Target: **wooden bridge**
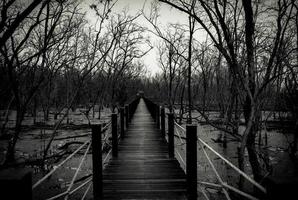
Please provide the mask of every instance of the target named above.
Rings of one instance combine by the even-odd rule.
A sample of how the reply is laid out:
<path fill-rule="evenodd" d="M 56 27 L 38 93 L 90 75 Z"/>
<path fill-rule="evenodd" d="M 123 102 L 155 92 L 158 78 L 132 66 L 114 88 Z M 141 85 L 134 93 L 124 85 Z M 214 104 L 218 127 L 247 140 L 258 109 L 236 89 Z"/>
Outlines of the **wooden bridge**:
<path fill-rule="evenodd" d="M 58 199 L 62 197 L 66 200 L 70 198 L 75 192 L 86 186 L 84 194 L 80 199 L 84 200 L 89 190 L 93 186 L 93 200 L 106 199 L 185 199 L 192 200 L 203 199 L 210 200 L 205 188 L 211 188 L 220 192 L 226 199 L 231 200 L 230 191 L 249 200 L 257 200 L 257 198 L 234 187 L 226 183 L 220 176 L 206 150 L 214 154 L 248 181 L 264 195 L 267 193 L 266 189 L 246 174 L 217 152 L 197 135 L 197 125 L 187 124 L 185 128 L 174 121 L 174 113 L 168 112 L 166 118 L 165 108 L 160 106 L 145 98 L 136 98 L 135 100 L 118 110 L 118 114 L 114 113 L 111 116 L 111 121 L 102 125 L 103 124 L 92 125 L 92 137 L 79 147 L 70 155 L 61 162 L 47 174 L 39 180 L 32 186 L 32 190 L 38 187 L 41 183 L 45 181 L 60 167 L 85 147 L 85 152 L 66 191 L 46 199 L 51 200 Z M 197 144 L 200 148 L 200 152 L 204 154 L 206 158 L 217 178 L 217 183 L 206 182 L 197 180 L 197 153 L 198 151 Z M 93 174 L 82 183 L 75 183 L 83 163 L 92 146 L 92 152 Z M 32 193 L 28 187 L 24 194 L 28 194 L 25 199 L 31 199 Z M 176 144 L 179 149 L 183 148 L 184 156 L 175 146 Z M 111 146 L 107 154 L 104 149 Z M 31 183 L 31 179 L 28 178 L 28 185 Z M 24 196 L 22 192 L 18 196 Z"/>
<path fill-rule="evenodd" d="M 141 99 L 134 114 L 128 129 L 126 130 L 124 138 L 120 142 L 118 148 L 118 153 L 117 157 L 113 157 L 103 172 L 103 195 L 104 199 L 186 199 L 186 176 L 179 163 L 175 158 L 169 158 L 168 145 L 150 114 L 143 99 Z"/>

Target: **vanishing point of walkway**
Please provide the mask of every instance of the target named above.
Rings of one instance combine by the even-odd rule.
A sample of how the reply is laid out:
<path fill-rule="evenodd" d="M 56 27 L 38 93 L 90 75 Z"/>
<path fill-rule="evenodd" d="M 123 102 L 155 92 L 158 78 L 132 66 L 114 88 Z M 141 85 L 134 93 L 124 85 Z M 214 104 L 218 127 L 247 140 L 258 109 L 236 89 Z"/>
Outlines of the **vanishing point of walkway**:
<path fill-rule="evenodd" d="M 103 173 L 103 185 L 104 199 L 186 199 L 186 177 L 184 172 L 175 158 L 168 158 L 168 147 L 166 141 L 161 137 L 161 133 L 157 128 L 142 98 L 133 117 L 128 130 L 126 131 L 124 139 L 120 141 L 118 149 L 119 151 L 117 158 L 112 158 Z"/>

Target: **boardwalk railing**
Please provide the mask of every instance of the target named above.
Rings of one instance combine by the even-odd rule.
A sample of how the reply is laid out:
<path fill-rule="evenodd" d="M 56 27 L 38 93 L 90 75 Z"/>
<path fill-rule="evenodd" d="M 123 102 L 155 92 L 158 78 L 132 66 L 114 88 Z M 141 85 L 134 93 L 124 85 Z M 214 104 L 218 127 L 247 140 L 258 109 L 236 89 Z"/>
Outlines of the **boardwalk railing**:
<path fill-rule="evenodd" d="M 89 190 L 91 185 L 92 177 L 87 178 L 87 180 L 75 188 L 73 190 L 73 187 L 81 169 L 84 162 L 91 147 L 92 141 L 93 140 L 89 139 L 85 142 L 66 158 L 56 166 L 49 172 L 34 184 L 33 183 L 32 190 L 34 190 L 35 189 L 46 180 L 55 172 L 60 168 L 69 160 L 72 158 L 79 152 L 84 148 L 86 148 L 83 155 L 73 176 L 69 184 L 67 189 L 63 192 L 47 199 L 48 200 L 52 200 L 64 197 L 64 199 L 68 199 L 70 195 L 71 195 L 86 185 L 89 184 L 86 190 L 88 191 Z M 104 143 L 103 147 L 105 147 L 105 145 L 108 145 L 108 136 L 110 135 L 110 131 L 109 130 L 112 122 L 108 122 L 103 128 L 101 133 L 99 134 L 103 134 L 104 138 L 102 142 Z M 94 127 L 96 126 L 92 127 L 92 133 L 94 133 L 96 129 Z M 82 199 L 84 199 L 87 193 L 86 191 L 82 197 Z"/>
<path fill-rule="evenodd" d="M 102 162 L 102 154 L 101 139 L 102 135 L 97 133 L 100 133 L 100 125 L 94 125 L 92 130 L 92 148 L 93 154 L 92 152 L 93 172 L 93 199 L 96 200 L 103 199 L 103 170 L 105 166 L 108 162 L 111 152 L 113 157 L 118 157 L 118 146 L 119 140 L 124 138 L 126 128 L 127 129 L 139 102 L 140 98 L 136 98 L 136 99 L 132 101 L 124 107 L 119 108 L 118 114 L 113 113 L 111 117 L 111 137 L 112 141 L 111 148 Z"/>
<path fill-rule="evenodd" d="M 140 98 L 137 98 L 131 102 L 118 110 L 118 114 L 112 112 L 111 120 L 104 125 L 100 124 L 96 124 L 91 126 L 92 130 L 91 138 L 89 139 L 80 146 L 72 153 L 56 166 L 48 173 L 35 183 L 33 184 L 32 189 L 33 191 L 35 189 L 46 180 L 55 172 L 60 168 L 68 161 L 72 158 L 79 152 L 85 148 L 84 154 L 80 161 L 76 170 L 65 192 L 63 192 L 47 199 L 48 200 L 52 200 L 64 197 L 65 200 L 69 199 L 70 195 L 76 192 L 80 189 L 87 185 L 81 199 L 85 199 L 86 196 L 91 187 L 92 180 L 93 182 L 93 194 L 94 200 L 102 199 L 102 171 L 110 158 L 111 152 L 113 157 L 117 157 L 118 153 L 118 143 L 120 139 L 124 137 L 125 131 L 128 127 L 131 119 L 136 109 L 139 102 Z M 88 178 L 81 184 L 74 188 L 75 183 L 84 162 L 91 147 L 92 147 L 92 154 L 93 172 L 92 176 Z M 104 153 L 106 149 L 108 153 Z M 104 160 L 102 156 L 104 154 Z M 112 142 L 109 140 L 112 139 Z"/>
<path fill-rule="evenodd" d="M 211 188 L 216 189 L 220 191 L 225 195 L 226 199 L 231 200 L 228 191 L 234 192 L 239 195 L 248 199 L 253 200 L 257 200 L 257 198 L 232 186 L 228 184 L 222 179 L 210 157 L 206 150 L 207 149 L 228 165 L 230 167 L 235 170 L 235 172 L 242 176 L 249 182 L 259 189 L 262 193 L 267 194 L 266 188 L 265 188 L 254 180 L 249 176 L 233 164 L 227 159 L 215 150 L 203 140 L 199 137 L 197 137 L 197 125 L 191 124 L 187 124 L 185 128 L 180 125 L 175 121 L 173 113 L 169 113 L 165 116 L 165 108 L 161 107 L 150 100 L 151 99 L 144 98 L 146 104 L 152 116 L 155 120 L 161 129 L 161 134 L 163 134 L 167 140 L 169 148 L 169 157 L 173 157 L 176 156 L 185 172 L 187 177 L 187 185 L 188 199 L 197 199 L 197 188 L 201 188 L 200 189 L 205 199 L 209 200 L 210 199 L 204 188 Z M 201 149 L 217 179 L 218 183 L 214 183 L 201 181 L 197 181 L 197 152 Z M 177 139 L 175 142 L 175 136 Z M 167 133 L 167 136 L 164 134 Z"/>

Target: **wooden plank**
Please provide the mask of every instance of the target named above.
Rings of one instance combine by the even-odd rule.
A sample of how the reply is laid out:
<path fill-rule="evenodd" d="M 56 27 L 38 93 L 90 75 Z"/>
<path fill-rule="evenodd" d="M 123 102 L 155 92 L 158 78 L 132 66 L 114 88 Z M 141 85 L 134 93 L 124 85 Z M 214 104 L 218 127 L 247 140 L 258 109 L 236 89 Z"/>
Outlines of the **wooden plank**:
<path fill-rule="evenodd" d="M 126 130 L 123 140 L 118 144 L 118 157 L 112 158 L 103 173 L 103 193 L 104 199 L 186 199 L 186 176 L 179 163 L 175 158 L 169 158 L 168 153 L 168 146 L 160 131 L 156 126 L 142 98 L 139 104 L 129 126 L 128 130 Z"/>

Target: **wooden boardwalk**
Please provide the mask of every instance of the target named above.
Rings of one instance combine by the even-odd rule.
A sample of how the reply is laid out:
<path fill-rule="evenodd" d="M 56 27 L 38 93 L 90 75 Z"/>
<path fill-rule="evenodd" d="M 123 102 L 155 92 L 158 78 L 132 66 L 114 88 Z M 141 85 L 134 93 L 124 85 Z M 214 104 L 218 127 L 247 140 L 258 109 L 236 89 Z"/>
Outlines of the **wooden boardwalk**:
<path fill-rule="evenodd" d="M 103 191 L 104 199 L 186 199 L 186 175 L 175 158 L 168 158 L 168 147 L 166 141 L 161 137 L 160 130 L 158 130 L 142 98 L 133 117 L 128 130 L 126 131 L 124 139 L 120 141 L 118 149 L 119 150 L 117 158 L 111 158 L 110 162 L 103 172 Z"/>

